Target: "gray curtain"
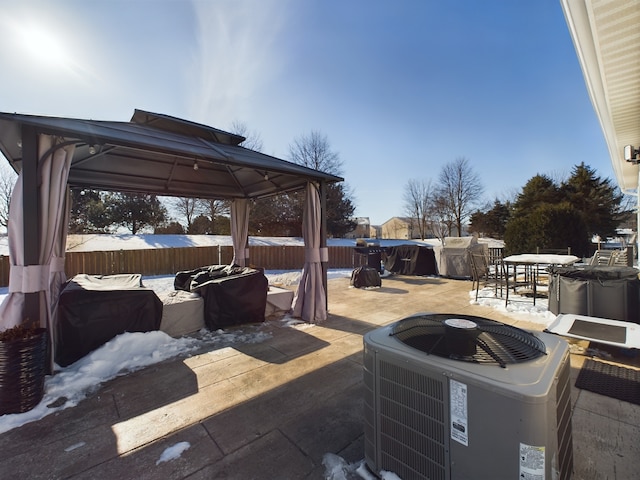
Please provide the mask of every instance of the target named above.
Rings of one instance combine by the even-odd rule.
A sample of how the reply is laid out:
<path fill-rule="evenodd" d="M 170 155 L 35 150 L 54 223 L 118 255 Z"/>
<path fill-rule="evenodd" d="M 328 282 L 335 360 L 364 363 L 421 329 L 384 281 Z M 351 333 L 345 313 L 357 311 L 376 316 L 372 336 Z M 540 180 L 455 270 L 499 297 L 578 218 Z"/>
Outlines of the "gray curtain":
<path fill-rule="evenodd" d="M 321 206 L 319 190 L 316 184 L 310 182 L 307 186 L 302 228 L 305 246 L 305 261 L 300 282 L 294 297 L 292 308 L 293 315 L 311 323 L 318 323 L 327 320 L 326 293 L 323 283 L 324 276 L 321 262 L 328 261 L 327 248 L 321 248 Z"/>
<path fill-rule="evenodd" d="M 64 253 L 66 249 L 66 239 L 68 214 L 67 201 L 67 180 L 75 146 L 69 145 L 56 148 L 57 138 L 47 135 L 39 135 L 37 150 L 38 163 L 37 167 L 39 214 L 39 264 L 25 266 L 24 239 L 23 179 L 21 171 L 13 191 L 10 205 L 8 235 L 10 262 L 9 294 L 0 306 L 0 329 L 6 329 L 22 323 L 26 293 L 38 293 L 41 307 L 40 319 L 29 319 L 39 322 L 41 327 L 49 328 L 51 342 L 53 339 L 53 321 L 59 290 L 66 279 L 64 272 Z"/>
<path fill-rule="evenodd" d="M 239 266 L 247 266 L 248 252 L 247 244 L 248 240 L 249 202 L 247 199 L 233 199 L 231 206 L 231 232 L 234 255 L 232 263 Z"/>

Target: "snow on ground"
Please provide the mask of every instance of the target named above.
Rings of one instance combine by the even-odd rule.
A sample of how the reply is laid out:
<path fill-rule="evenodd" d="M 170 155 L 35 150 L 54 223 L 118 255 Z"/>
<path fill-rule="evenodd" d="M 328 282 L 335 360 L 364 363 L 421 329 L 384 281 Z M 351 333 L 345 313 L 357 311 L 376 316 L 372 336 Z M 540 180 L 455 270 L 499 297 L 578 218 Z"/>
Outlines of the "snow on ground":
<path fill-rule="evenodd" d="M 476 302 L 476 290 L 469 291 L 470 303 L 492 308 L 501 312 L 516 320 L 521 320 L 533 323 L 541 324 L 547 326 L 557 317 L 548 310 L 548 299 L 545 297 L 537 297 L 534 306 L 532 297 L 528 296 L 523 296 L 509 293 L 509 301 L 507 305 L 505 299 L 495 295 L 495 290 L 491 287 L 480 289 Z"/>
<path fill-rule="evenodd" d="M 325 480 L 349 480 L 361 478 L 365 480 L 402 480 L 397 475 L 391 472 L 383 471 L 379 472 L 378 476 L 372 474 L 365 464 L 364 460 L 351 464 L 347 464 L 345 460 L 339 456 L 331 453 L 323 455 L 322 463 L 325 468 L 324 476 Z"/>
<path fill-rule="evenodd" d="M 183 452 L 190 448 L 190 442 L 180 442 L 166 449 L 165 449 L 156 463 L 157 466 L 161 463 L 170 461 L 180 457 Z"/>

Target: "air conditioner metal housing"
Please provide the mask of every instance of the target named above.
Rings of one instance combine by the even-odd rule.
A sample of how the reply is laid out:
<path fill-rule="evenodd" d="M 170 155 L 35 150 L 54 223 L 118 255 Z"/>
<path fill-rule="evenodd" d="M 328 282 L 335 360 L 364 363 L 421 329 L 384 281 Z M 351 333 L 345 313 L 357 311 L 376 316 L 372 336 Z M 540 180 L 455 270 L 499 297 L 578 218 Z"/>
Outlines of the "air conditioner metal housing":
<path fill-rule="evenodd" d="M 571 418 L 569 349 L 567 342 L 557 336 L 541 332 L 528 332 L 543 341 L 547 353 L 533 360 L 505 366 L 475 364 L 428 354 L 407 345 L 391 335 L 394 324 L 367 333 L 364 338 L 364 375 L 365 461 L 373 472 L 390 471 L 405 479 L 453 480 L 472 479 L 569 479 L 573 468 Z"/>

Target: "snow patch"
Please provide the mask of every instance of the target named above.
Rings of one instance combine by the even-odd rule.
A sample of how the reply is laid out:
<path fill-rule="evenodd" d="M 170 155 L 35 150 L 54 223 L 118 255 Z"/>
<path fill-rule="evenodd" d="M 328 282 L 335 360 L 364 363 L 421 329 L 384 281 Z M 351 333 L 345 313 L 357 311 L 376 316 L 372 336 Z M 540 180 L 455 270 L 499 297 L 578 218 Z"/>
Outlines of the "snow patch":
<path fill-rule="evenodd" d="M 156 462 L 156 466 L 161 463 L 166 462 L 177 459 L 181 456 L 183 452 L 190 448 L 190 442 L 180 442 L 164 450 L 160 457 Z"/>

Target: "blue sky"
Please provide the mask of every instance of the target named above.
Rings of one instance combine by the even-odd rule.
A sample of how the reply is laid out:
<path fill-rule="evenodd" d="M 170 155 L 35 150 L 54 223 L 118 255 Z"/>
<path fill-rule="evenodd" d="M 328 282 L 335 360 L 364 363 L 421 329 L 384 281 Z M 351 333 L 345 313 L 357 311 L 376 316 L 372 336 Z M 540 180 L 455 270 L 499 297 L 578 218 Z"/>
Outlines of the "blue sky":
<path fill-rule="evenodd" d="M 315 130 L 325 134 L 344 164 L 343 175 L 354 194 L 357 216 L 368 216 L 375 225 L 404 214 L 403 191 L 409 179 L 436 180 L 443 165 L 460 157 L 468 158 L 484 184 L 486 201 L 509 198 L 538 172 L 562 179 L 582 160 L 601 176 L 613 178 L 613 172 L 598 121 L 590 103 L 559 0 L 425 0 L 384 2 L 375 0 L 198 0 L 58 0 L 54 1 L 0 0 L 0 111 L 107 120 L 128 121 L 136 108 L 172 115 L 224 129 L 239 121 L 261 137 L 264 152 L 287 160 L 292 141 Z"/>

